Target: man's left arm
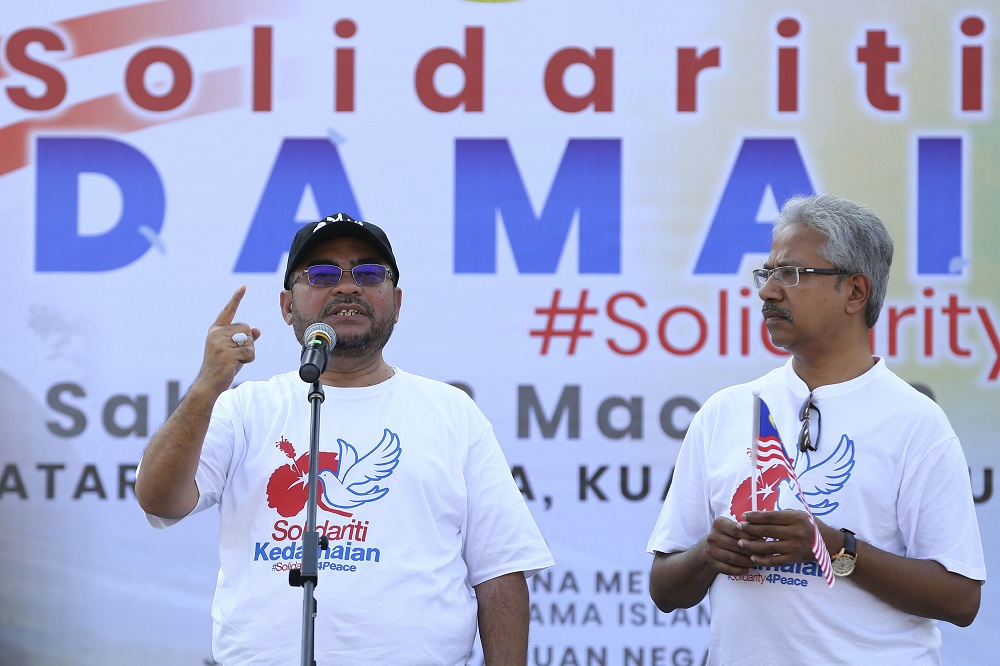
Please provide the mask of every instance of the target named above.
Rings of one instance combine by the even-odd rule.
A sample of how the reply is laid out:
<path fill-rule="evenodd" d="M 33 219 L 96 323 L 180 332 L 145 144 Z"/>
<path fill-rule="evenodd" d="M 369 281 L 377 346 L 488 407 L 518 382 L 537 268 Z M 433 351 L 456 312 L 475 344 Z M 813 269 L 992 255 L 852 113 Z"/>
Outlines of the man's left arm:
<path fill-rule="evenodd" d="M 936 561 L 901 556 L 880 549 L 858 538 L 857 549 L 857 563 L 849 580 L 896 609 L 917 616 L 941 620 L 963 627 L 973 623 L 980 606 L 982 581 L 972 579 L 950 571 Z M 814 559 L 811 552 L 813 529 L 806 512 L 794 510 L 746 513 L 739 527 L 752 538 L 740 542 L 740 547 L 751 556 L 755 563 L 764 566 L 775 566 Z M 839 552 L 844 546 L 845 534 L 816 519 L 820 532 L 831 554 Z"/>
<path fill-rule="evenodd" d="M 898 610 L 917 616 L 947 621 L 961 627 L 970 626 L 980 609 L 982 581 L 971 579 L 949 570 L 937 561 L 900 556 L 880 549 L 859 539 L 857 545 L 857 564 L 849 579 L 859 586 Z M 831 553 L 838 553 L 845 543 L 843 533 L 819 522 L 821 533 Z"/>
<path fill-rule="evenodd" d="M 514 572 L 490 579 L 474 586 L 478 602 L 478 627 L 486 666 L 504 666 L 513 665 L 524 666 L 527 662 L 529 619 L 529 594 L 524 572 Z"/>

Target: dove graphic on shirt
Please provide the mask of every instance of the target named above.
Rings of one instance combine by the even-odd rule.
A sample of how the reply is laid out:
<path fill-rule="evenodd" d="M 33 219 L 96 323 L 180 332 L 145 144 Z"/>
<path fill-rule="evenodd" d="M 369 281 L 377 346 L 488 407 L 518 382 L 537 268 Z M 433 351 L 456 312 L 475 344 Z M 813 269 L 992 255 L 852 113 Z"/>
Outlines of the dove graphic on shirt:
<path fill-rule="evenodd" d="M 336 471 L 325 469 L 319 471 L 319 480 L 322 485 L 322 495 L 318 500 L 325 509 L 351 509 L 366 503 L 380 499 L 388 493 L 389 489 L 378 484 L 392 474 L 399 462 L 401 451 L 398 435 L 385 428 L 381 441 L 365 455 L 360 457 L 356 448 L 346 440 L 338 439 L 338 463 Z"/>
<path fill-rule="evenodd" d="M 795 472 L 810 510 L 814 516 L 828 515 L 838 507 L 840 503 L 830 500 L 828 496 L 840 490 L 849 479 L 855 463 L 855 443 L 845 433 L 830 454 L 821 460 L 815 460 L 820 457 L 816 452 L 808 451 L 800 452 L 794 464 Z M 788 478 L 781 481 L 775 509 L 801 509 L 803 501 L 798 495 L 794 483 Z"/>

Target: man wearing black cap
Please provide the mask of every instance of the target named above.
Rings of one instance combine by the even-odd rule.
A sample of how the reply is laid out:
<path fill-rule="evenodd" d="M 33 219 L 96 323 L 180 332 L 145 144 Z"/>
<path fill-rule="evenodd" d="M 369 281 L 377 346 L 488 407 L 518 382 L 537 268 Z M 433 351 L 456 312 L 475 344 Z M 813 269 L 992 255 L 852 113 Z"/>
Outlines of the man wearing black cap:
<path fill-rule="evenodd" d="M 410 374 L 386 364 L 381 353 L 398 319 L 402 293 L 398 286 L 399 272 L 389 240 L 378 226 L 340 214 L 301 227 L 291 244 L 280 301 L 282 315 L 302 343 L 308 327 L 319 322 L 333 327 L 337 338 L 321 380 L 327 397 L 321 412 L 317 528 L 330 542 L 320 553 L 314 654 L 317 663 L 456 665 L 469 662 L 478 625 L 487 664 L 526 664 L 528 621 L 527 577 L 554 562 L 513 481 L 490 424 L 467 395 L 454 387 Z M 308 388 L 294 371 L 228 390 L 242 365 L 252 361 L 260 330 L 233 320 L 246 288 L 241 285 L 209 330 L 202 368 L 181 404 L 150 440 L 137 473 L 135 493 L 151 524 L 163 528 L 212 505 L 219 506 L 221 567 L 213 607 L 215 660 L 228 664 L 294 664 L 301 650 L 302 592 L 288 585 L 288 570 L 300 567 L 302 534 L 306 520 L 310 410 Z"/>

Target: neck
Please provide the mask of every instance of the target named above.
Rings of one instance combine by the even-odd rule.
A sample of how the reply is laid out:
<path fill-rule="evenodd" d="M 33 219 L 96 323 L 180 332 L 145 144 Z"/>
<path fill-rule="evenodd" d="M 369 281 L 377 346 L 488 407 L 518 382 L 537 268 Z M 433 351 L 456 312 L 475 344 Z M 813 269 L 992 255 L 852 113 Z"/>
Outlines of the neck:
<path fill-rule="evenodd" d="M 372 386 L 388 380 L 394 375 L 394 369 L 379 356 L 369 361 L 356 362 L 352 359 L 332 358 L 326 371 L 322 376 L 321 380 L 324 385 L 339 387 L 359 387 Z"/>
<path fill-rule="evenodd" d="M 812 359 L 799 356 L 795 356 L 793 362 L 793 369 L 811 391 L 821 386 L 830 385 L 845 382 L 858 377 L 870 370 L 875 365 L 875 360 L 866 344 L 846 353 L 828 355 L 818 359 Z"/>

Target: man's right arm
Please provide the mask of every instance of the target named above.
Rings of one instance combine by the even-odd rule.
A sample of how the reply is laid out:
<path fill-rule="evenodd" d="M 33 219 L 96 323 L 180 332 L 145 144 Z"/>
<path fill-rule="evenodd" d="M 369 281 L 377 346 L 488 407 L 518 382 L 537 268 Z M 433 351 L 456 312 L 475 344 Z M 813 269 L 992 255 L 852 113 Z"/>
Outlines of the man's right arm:
<path fill-rule="evenodd" d="M 206 341 L 202 366 L 193 384 L 177 408 L 151 438 L 142 458 L 135 484 L 135 494 L 140 505 L 146 513 L 165 519 L 180 519 L 192 511 L 198 503 L 199 493 L 195 479 L 202 447 L 207 433 L 216 399 L 231 385 L 242 365 L 254 361 L 254 343 L 260 336 L 259 329 L 233 323 L 237 308 L 246 290 L 242 285 L 233 295 L 210 328 Z M 232 340 L 233 333 L 248 333 L 245 344 L 238 345 Z"/>
<path fill-rule="evenodd" d="M 135 493 L 140 506 L 146 513 L 165 519 L 180 519 L 192 511 L 198 502 L 199 492 L 195 481 L 201 450 L 207 431 L 215 401 L 218 395 L 211 391 L 200 390 L 196 381 L 174 412 L 151 438 L 142 458 L 135 485 Z"/>
<path fill-rule="evenodd" d="M 650 574 L 649 589 L 651 598 L 659 609 L 665 613 L 680 608 L 690 608 L 704 599 L 717 574 L 740 575 L 747 573 L 754 565 L 738 544 L 741 539 L 753 538 L 739 531 L 737 522 L 724 517 L 714 519 L 711 530 L 707 537 L 688 550 L 669 553 L 655 552 Z"/>

